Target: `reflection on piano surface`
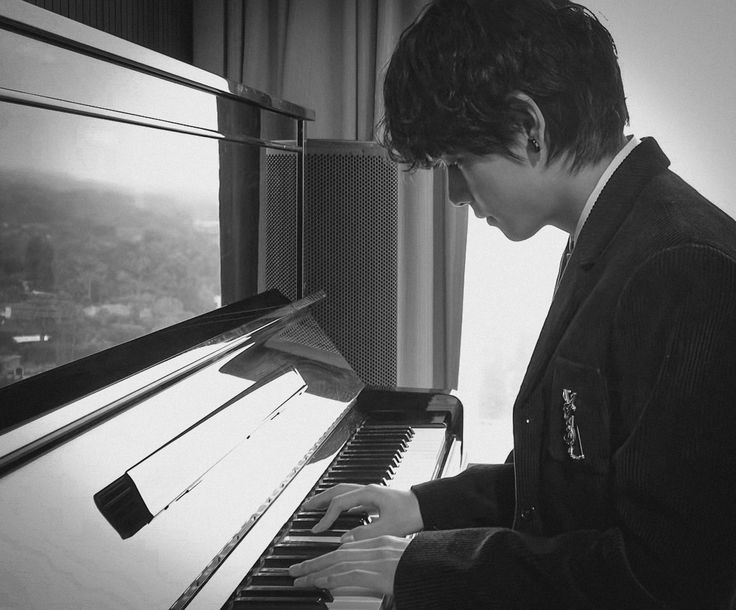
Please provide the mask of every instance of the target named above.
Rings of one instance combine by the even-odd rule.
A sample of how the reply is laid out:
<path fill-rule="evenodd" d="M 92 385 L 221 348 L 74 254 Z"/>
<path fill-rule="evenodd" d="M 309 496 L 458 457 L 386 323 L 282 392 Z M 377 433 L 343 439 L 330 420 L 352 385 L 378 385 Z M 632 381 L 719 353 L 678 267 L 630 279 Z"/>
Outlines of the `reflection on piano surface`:
<path fill-rule="evenodd" d="M 317 535 L 310 531 L 320 514 L 299 509 L 307 497 L 340 482 L 376 483 L 402 487 L 459 470 L 462 408 L 454 397 L 430 392 L 366 389 L 309 315 L 310 298 L 288 305 L 278 294 L 255 300 L 263 314 L 255 318 L 246 301 L 240 306 L 245 323 L 202 343 L 160 358 L 158 363 L 0 434 L 0 459 L 4 459 L 0 488 L 0 605 L 4 608 L 267 608 L 379 608 L 391 602 L 353 593 L 333 599 L 329 592 L 294 588 L 286 568 L 291 564 L 336 548 L 341 533 L 371 518 L 369 514 L 343 516 L 327 531 Z M 127 477 L 125 495 L 94 498 L 122 477 Z M 64 435 L 49 434 L 49 418 L 66 431 Z M 125 531 L 118 526 L 128 518 L 135 524 Z M 264 312 L 264 301 L 274 306 Z"/>

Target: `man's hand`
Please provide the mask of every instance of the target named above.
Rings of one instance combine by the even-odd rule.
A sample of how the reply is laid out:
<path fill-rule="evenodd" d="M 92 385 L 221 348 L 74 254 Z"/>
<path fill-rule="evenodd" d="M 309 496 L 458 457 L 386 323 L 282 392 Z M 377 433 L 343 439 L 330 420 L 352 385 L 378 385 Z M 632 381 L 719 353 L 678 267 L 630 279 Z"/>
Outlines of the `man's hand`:
<path fill-rule="evenodd" d="M 344 534 L 341 541 L 346 542 L 365 540 L 381 536 L 404 536 L 419 531 L 424 527 L 417 498 L 410 490 L 397 490 L 377 485 L 366 485 L 340 484 L 309 499 L 303 506 L 303 510 L 313 510 L 327 508 L 325 515 L 313 528 L 314 533 L 327 530 L 343 511 L 365 511 L 379 514 L 378 518 L 374 518 L 370 524 L 359 526 Z"/>
<path fill-rule="evenodd" d="M 411 540 L 392 536 L 383 536 L 376 538 L 346 543 L 336 550 L 316 558 L 291 566 L 288 573 L 295 578 L 294 585 L 298 587 L 315 587 L 329 590 L 333 592 L 340 589 L 359 587 L 379 596 L 393 593 L 395 572 L 402 555 Z"/>

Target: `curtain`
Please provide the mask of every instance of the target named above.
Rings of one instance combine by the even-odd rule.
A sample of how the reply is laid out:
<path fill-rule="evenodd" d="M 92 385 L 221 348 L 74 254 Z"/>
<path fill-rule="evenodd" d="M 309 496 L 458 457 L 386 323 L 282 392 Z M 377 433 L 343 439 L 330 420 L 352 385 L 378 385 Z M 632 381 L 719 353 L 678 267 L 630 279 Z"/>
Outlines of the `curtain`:
<path fill-rule="evenodd" d="M 307 125 L 308 138 L 369 141 L 375 138 L 375 127 L 382 114 L 382 81 L 387 63 L 402 31 L 419 13 L 428 0 L 194 0 L 194 63 L 198 66 L 271 95 L 315 110 L 316 120 Z M 425 345 L 405 345 L 405 362 L 426 368 L 427 362 L 418 362 L 423 358 L 432 359 L 447 370 L 435 372 L 435 378 L 446 378 L 448 387 L 456 388 L 459 362 L 467 220 L 467 210 L 454 208 L 446 204 L 445 172 L 418 171 L 404 176 L 399 185 L 406 260 L 413 257 L 432 262 L 421 275 L 407 274 L 407 282 L 400 287 L 408 311 L 413 312 L 402 323 L 420 328 L 443 328 Z M 429 300 L 420 295 L 433 295 Z"/>
<path fill-rule="evenodd" d="M 309 137 L 328 139 L 372 140 L 374 126 L 381 113 L 381 86 L 383 71 L 401 32 L 420 11 L 427 0 L 195 0 L 195 63 L 201 67 L 279 98 L 312 108 L 316 111 L 317 119 L 310 127 Z"/>

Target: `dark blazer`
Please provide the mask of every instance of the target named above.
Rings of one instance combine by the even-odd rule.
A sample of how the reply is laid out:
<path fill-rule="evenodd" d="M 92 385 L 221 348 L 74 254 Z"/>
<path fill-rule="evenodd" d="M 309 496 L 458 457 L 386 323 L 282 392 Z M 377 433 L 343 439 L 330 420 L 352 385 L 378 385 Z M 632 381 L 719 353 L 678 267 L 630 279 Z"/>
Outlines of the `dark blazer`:
<path fill-rule="evenodd" d="M 548 314 L 514 407 L 514 463 L 470 468 L 456 477 L 414 486 L 426 528 L 411 541 L 398 566 L 395 581 L 396 608 L 648 608 L 652 607 L 727 608 L 733 601 L 736 579 L 736 223 L 667 169 L 669 162 L 654 140 L 646 137 L 625 160 L 604 188 L 583 229 Z M 572 455 L 584 454 L 584 459 L 573 459 L 569 454 L 563 390 L 575 392 Z"/>

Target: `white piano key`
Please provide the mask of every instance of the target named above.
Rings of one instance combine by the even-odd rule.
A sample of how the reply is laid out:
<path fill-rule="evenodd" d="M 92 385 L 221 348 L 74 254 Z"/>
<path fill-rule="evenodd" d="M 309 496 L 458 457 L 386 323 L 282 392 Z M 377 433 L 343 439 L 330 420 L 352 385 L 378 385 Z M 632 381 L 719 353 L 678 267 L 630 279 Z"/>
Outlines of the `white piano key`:
<path fill-rule="evenodd" d="M 412 485 L 432 479 L 445 444 L 445 427 L 439 427 L 423 428 L 417 427 L 403 454 L 395 474 L 387 483 L 388 487 L 395 489 L 409 489 Z"/>

